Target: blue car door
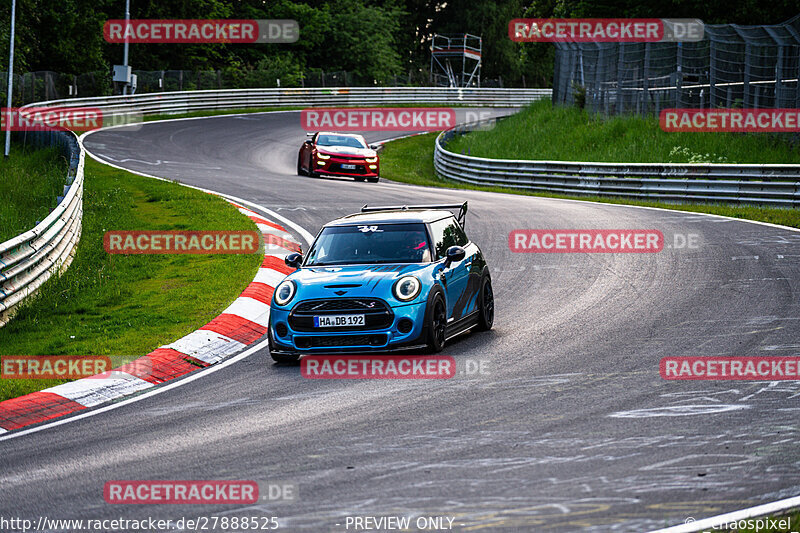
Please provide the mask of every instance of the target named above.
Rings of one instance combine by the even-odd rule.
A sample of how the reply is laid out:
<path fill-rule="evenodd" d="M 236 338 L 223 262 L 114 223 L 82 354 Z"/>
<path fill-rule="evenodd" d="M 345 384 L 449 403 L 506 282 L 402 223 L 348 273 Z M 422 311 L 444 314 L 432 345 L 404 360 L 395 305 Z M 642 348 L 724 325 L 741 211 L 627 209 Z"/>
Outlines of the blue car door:
<path fill-rule="evenodd" d="M 468 254 L 464 259 L 452 263 L 442 270 L 441 278 L 445 291 L 447 310 L 448 322 L 452 322 L 461 318 L 466 314 L 469 297 L 467 290 L 469 275 L 473 256 Z M 430 223 L 435 249 L 436 259 L 441 260 L 445 259 L 446 250 L 452 246 L 464 246 L 466 237 L 462 238 L 463 232 L 452 217 Z"/>
<path fill-rule="evenodd" d="M 447 286 L 446 291 L 448 319 L 449 322 L 458 320 L 464 316 L 466 310 L 468 295 L 466 294 L 467 284 L 471 261 L 471 257 L 467 256 L 462 260 L 451 264 L 449 268 L 445 269 L 444 274 L 446 278 Z"/>

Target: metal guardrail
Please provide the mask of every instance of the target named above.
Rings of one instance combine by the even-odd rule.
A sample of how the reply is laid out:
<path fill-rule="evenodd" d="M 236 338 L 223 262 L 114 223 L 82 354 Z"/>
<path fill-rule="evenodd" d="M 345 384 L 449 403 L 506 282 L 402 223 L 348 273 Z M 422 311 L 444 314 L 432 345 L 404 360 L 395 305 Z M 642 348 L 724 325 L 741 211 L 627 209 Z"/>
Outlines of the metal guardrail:
<path fill-rule="evenodd" d="M 445 148 L 447 142 L 455 135 L 469 131 L 471 127 L 459 127 L 440 134 L 435 141 L 434 166 L 438 176 L 466 183 L 574 195 L 588 195 L 674 202 L 690 201 L 764 205 L 800 208 L 800 166 L 784 164 L 687 164 L 585 162 L 490 159 L 454 153 Z"/>
<path fill-rule="evenodd" d="M 105 116 L 123 115 L 140 112 L 144 115 L 185 113 L 195 111 L 287 106 L 373 106 L 423 104 L 430 104 L 496 107 L 520 107 L 538 99 L 551 97 L 552 89 L 455 88 L 427 87 L 352 87 L 348 88 L 274 88 L 155 93 L 125 96 L 64 99 L 36 103 L 31 106 L 100 107 Z"/>
<path fill-rule="evenodd" d="M 43 284 L 53 273 L 68 266 L 71 261 L 81 232 L 83 205 L 84 155 L 75 135 L 70 132 L 27 132 L 27 142 L 45 146 L 58 146 L 70 162 L 63 193 L 56 208 L 43 220 L 32 229 L 0 244 L 0 327 L 10 319 L 14 307 Z"/>

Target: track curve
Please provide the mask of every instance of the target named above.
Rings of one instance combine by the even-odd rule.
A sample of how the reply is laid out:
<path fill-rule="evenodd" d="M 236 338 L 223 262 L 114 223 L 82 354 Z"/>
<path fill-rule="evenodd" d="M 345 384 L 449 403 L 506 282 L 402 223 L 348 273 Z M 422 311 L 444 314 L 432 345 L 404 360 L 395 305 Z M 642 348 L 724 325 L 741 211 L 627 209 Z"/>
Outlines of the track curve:
<path fill-rule="evenodd" d="M 0 481 L 5 491 L 0 514 L 28 517 L 139 518 L 242 513 L 230 506 L 113 506 L 103 503 L 103 483 L 115 479 L 227 479 L 292 480 L 300 485 L 300 502 L 243 509 L 273 513 L 286 531 L 343 531 L 345 515 L 418 515 L 455 516 L 454 530 L 643 531 L 799 494 L 800 382 L 665 382 L 657 373 L 660 357 L 688 355 L 800 355 L 800 233 L 779 228 L 694 214 L 554 199 L 295 176 L 295 158 L 303 137 L 298 111 L 149 123 L 139 131 L 109 130 L 88 135 L 84 145 L 100 158 L 123 167 L 240 197 L 281 213 L 313 233 L 328 220 L 355 211 L 363 204 L 470 201 L 467 232 L 482 248 L 492 269 L 497 309 L 494 331 L 463 336 L 444 351 L 458 359 L 489 359 L 491 374 L 436 382 L 304 380 L 297 369 L 274 366 L 264 350 L 205 378 L 105 414 L 0 443 Z M 660 229 L 670 244 L 675 234 L 699 234 L 699 249 L 666 249 L 658 254 L 514 254 L 508 248 L 509 231 L 529 228 Z M 392 135 L 366 134 L 371 143 Z"/>

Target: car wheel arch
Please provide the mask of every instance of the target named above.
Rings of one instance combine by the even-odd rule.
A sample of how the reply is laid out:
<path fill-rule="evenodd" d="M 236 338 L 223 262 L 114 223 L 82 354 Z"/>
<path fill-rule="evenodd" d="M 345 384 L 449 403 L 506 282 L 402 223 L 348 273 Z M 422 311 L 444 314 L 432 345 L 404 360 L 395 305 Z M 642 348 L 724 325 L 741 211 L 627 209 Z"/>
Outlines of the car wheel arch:
<path fill-rule="evenodd" d="M 446 291 L 437 283 L 430 289 L 426 302 L 426 306 L 422 331 L 422 338 L 426 340 L 426 344 L 430 334 L 430 327 L 432 323 L 432 314 L 434 311 L 434 305 L 437 299 L 440 298 L 444 307 L 445 319 L 447 314 L 447 308 Z"/>

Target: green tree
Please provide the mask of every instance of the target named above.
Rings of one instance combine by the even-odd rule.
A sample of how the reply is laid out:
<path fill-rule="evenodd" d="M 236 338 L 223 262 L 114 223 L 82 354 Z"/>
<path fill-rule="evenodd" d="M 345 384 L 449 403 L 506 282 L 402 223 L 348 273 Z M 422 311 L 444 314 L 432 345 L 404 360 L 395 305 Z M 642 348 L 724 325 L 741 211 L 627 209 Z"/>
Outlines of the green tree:
<path fill-rule="evenodd" d="M 60 0 L 56 2 L 49 0 L 17 0 L 15 51 L 15 72 L 47 70 L 70 74 L 108 69 L 103 53 L 105 43 L 102 33 L 103 24 L 107 17 L 105 11 L 112 0 Z M 4 2 L 0 12 L 0 23 L 2 34 L 0 48 L 3 63 L 7 63 L 9 40 L 11 2 Z"/>
<path fill-rule="evenodd" d="M 329 9 L 331 23 L 325 32 L 325 45 L 315 48 L 310 54 L 312 64 L 325 70 L 346 70 L 353 73 L 362 82 L 369 84 L 373 81 L 382 82 L 402 72 L 402 60 L 396 42 L 400 27 L 399 20 L 404 13 L 393 1 L 389 0 L 381 5 L 365 3 L 361 0 L 335 0 L 322 9 Z"/>

